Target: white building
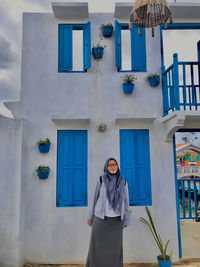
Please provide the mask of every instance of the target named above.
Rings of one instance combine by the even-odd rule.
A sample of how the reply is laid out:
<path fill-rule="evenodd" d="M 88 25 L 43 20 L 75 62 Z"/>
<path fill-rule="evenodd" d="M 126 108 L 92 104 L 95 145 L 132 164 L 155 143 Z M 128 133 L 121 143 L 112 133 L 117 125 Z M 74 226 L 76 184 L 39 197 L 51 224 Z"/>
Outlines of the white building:
<path fill-rule="evenodd" d="M 88 210 L 97 180 L 102 173 L 105 160 L 111 156 L 115 157 L 120 163 L 122 173 L 129 185 L 131 217 L 130 226 L 124 230 L 124 262 L 154 262 L 159 252 L 147 227 L 139 221 L 140 216 L 146 216 L 144 206 L 149 205 L 159 232 L 165 241 L 170 240 L 170 247 L 174 249 L 173 259 L 177 260 L 180 255 L 179 229 L 180 225 L 177 208 L 175 164 L 173 138 L 176 131 L 181 128 L 200 129 L 199 93 L 199 84 L 185 79 L 183 85 L 177 81 L 184 68 L 177 70 L 177 58 L 174 56 L 174 64 L 166 73 L 173 72 L 174 78 L 169 81 L 169 74 L 158 87 L 151 87 L 145 79 L 148 74 L 165 72 L 161 53 L 162 41 L 160 27 L 156 27 L 154 39 L 151 35 L 151 30 L 144 30 L 140 38 L 137 27 L 132 29 L 132 41 L 128 30 L 129 16 L 132 7 L 132 3 L 116 3 L 114 13 L 88 13 L 88 3 L 59 3 L 53 2 L 53 13 L 25 13 L 23 17 L 22 72 L 22 88 L 19 102 L 5 103 L 13 113 L 16 119 L 0 118 L 1 165 L 2 175 L 0 185 L 1 195 L 0 266 L 18 266 L 25 261 L 51 263 L 85 262 L 89 245 L 90 229 L 87 224 Z M 200 4 L 180 4 L 171 5 L 174 22 L 169 28 L 184 29 L 200 29 Z M 115 26 L 112 38 L 103 38 L 101 43 L 106 45 L 102 59 L 95 60 L 91 54 L 91 46 L 99 41 L 99 26 L 104 23 L 111 23 Z M 129 95 L 122 93 L 122 75 L 135 73 L 137 78 L 133 93 Z M 36 144 L 41 139 L 51 139 L 51 147 L 49 153 L 41 155 Z M 50 166 L 51 171 L 47 180 L 39 180 L 35 170 L 40 165 Z M 98 130 L 101 123 L 106 124 L 107 129 L 102 132 Z M 197 68 L 198 63 L 188 65 Z M 191 100 L 188 95 L 190 89 L 192 95 Z M 184 91 L 187 95 L 184 99 Z"/>

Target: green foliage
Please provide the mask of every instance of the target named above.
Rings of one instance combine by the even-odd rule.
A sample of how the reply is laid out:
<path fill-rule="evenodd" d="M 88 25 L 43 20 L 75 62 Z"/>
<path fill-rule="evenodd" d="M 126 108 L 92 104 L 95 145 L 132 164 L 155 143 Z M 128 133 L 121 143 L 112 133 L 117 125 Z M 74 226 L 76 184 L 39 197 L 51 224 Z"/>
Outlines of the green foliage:
<path fill-rule="evenodd" d="M 161 253 L 162 259 L 165 261 L 172 258 L 172 255 L 173 251 L 172 249 L 169 255 L 167 254 L 167 250 L 170 240 L 167 241 L 166 244 L 163 244 L 163 242 L 160 236 L 157 232 L 155 226 L 154 222 L 149 209 L 147 208 L 149 207 L 145 207 L 147 215 L 148 215 L 149 221 L 142 217 L 140 217 L 140 221 L 147 225 L 149 228 L 154 238 L 159 249 Z"/>
<path fill-rule="evenodd" d="M 98 48 L 102 47 L 103 48 L 104 47 L 105 49 L 106 45 L 102 45 L 100 44 L 103 39 L 103 37 L 100 33 L 99 35 L 99 40 L 97 44 L 92 46 L 94 47 L 92 48 Z"/>
<path fill-rule="evenodd" d="M 159 75 L 155 73 L 153 74 L 149 74 L 147 77 L 147 79 L 152 78 L 157 78 L 158 79 L 159 78 L 160 80 L 160 75 Z"/>
<path fill-rule="evenodd" d="M 185 156 L 186 155 L 177 155 L 176 158 L 183 158 L 184 160 Z"/>
<path fill-rule="evenodd" d="M 137 77 L 133 74 L 126 74 L 122 77 L 120 78 L 122 78 L 124 83 L 132 84 L 136 79 L 137 81 Z"/>
<path fill-rule="evenodd" d="M 47 166 L 39 166 L 36 170 L 37 174 L 40 172 L 50 172 L 50 168 Z"/>
<path fill-rule="evenodd" d="M 101 24 L 99 29 L 101 30 L 105 27 L 107 26 L 112 28 L 113 30 L 113 25 L 110 23 L 106 23 L 108 24 Z"/>
<path fill-rule="evenodd" d="M 46 140 L 42 140 L 40 139 L 37 143 L 38 145 L 42 145 L 46 144 L 51 143 L 49 139 L 47 137 Z"/>
<path fill-rule="evenodd" d="M 192 143 L 197 139 L 199 138 L 196 136 L 195 137 L 196 132 L 191 132 L 189 133 L 185 133 L 185 137 L 184 135 L 181 139 L 181 143 L 187 144 Z"/>

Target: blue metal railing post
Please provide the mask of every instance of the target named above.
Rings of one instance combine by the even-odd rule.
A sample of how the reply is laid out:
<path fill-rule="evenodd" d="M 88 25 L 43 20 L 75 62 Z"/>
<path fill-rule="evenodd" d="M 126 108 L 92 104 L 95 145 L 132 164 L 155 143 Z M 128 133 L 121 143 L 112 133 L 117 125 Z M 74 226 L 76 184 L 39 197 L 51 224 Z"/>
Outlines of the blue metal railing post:
<path fill-rule="evenodd" d="M 177 219 L 177 223 L 178 239 L 179 254 L 179 258 L 182 258 L 182 250 L 181 237 L 180 220 L 180 216 L 179 199 L 179 182 L 177 178 L 177 173 L 176 156 L 176 150 L 175 133 L 173 136 L 173 149 L 174 163 L 174 167 L 175 181 L 176 203 Z"/>
<path fill-rule="evenodd" d="M 167 73 L 164 74 L 165 70 L 165 66 L 163 64 L 162 69 L 162 91 L 163 95 L 162 93 L 163 97 L 163 116 L 166 116 L 168 113 L 168 95 L 167 80 Z"/>
<path fill-rule="evenodd" d="M 180 110 L 180 106 L 179 89 L 179 78 L 178 61 L 178 54 L 176 53 L 174 54 L 173 55 L 173 62 L 174 68 L 173 75 L 173 79 L 174 85 L 173 83 L 174 95 L 174 107 L 176 110 Z"/>
<path fill-rule="evenodd" d="M 198 60 L 200 63 L 200 41 L 198 41 L 197 46 L 197 50 Z"/>
<path fill-rule="evenodd" d="M 197 52 L 198 58 L 198 62 L 200 62 L 200 41 L 198 41 L 197 46 Z M 198 63 L 198 75 L 199 89 L 199 94 L 200 92 L 200 66 Z"/>

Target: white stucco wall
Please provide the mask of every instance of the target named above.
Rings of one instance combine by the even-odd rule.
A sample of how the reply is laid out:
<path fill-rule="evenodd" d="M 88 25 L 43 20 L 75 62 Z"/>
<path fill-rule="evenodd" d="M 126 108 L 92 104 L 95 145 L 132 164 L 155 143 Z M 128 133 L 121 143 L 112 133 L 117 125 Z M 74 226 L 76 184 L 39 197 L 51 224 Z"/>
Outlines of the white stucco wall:
<path fill-rule="evenodd" d="M 165 241 L 170 238 L 170 243 L 174 250 L 174 259 L 178 259 L 178 245 L 174 177 L 173 148 L 172 142 L 165 142 L 164 138 L 165 134 L 161 120 L 162 116 L 162 95 L 161 86 L 152 89 L 145 80 L 147 73 L 136 73 L 137 79 L 135 89 L 132 95 L 128 96 L 122 93 L 122 79 L 123 73 L 116 72 L 115 61 L 115 47 L 114 36 L 110 39 L 104 39 L 102 43 L 106 44 L 103 60 L 95 61 L 92 57 L 92 65 L 87 73 L 58 73 L 57 69 L 58 45 L 58 23 L 72 23 L 68 21 L 57 21 L 52 14 L 36 14 L 26 13 L 23 19 L 22 79 L 21 99 L 19 103 L 6 104 L 18 118 L 23 118 L 21 194 L 20 233 L 20 258 L 21 262 L 25 260 L 36 262 L 61 263 L 85 261 L 89 245 L 90 229 L 87 224 L 88 207 L 70 207 L 60 208 L 56 207 L 57 135 L 57 130 L 78 129 L 88 129 L 88 201 L 90 205 L 96 181 L 102 173 L 105 160 L 110 156 L 115 156 L 119 161 L 119 129 L 149 129 L 150 141 L 152 204 L 151 210 L 157 226 Z M 124 262 L 146 261 L 150 262 L 155 261 L 159 252 L 156 247 L 149 231 L 139 220 L 139 216 L 145 216 L 144 207 L 131 207 L 132 214 L 130 226 L 124 230 Z M 147 31 L 146 38 L 147 65 L 147 72 L 160 72 L 160 41 L 159 30 L 157 27 L 154 39 L 151 35 L 151 31 Z M 110 22 L 114 24 L 113 14 L 108 13 L 90 14 L 92 43 L 97 43 L 100 24 Z M 35 174 L 35 169 L 42 164 L 48 164 L 52 170 L 47 181 L 39 181 Z M 46 155 L 40 154 L 35 144 L 40 138 L 44 139 L 49 137 L 52 143 L 50 152 Z M 70 121 L 55 122 L 51 120 L 52 115 L 65 119 L 74 118 L 89 118 L 91 123 Z M 145 119 L 122 120 L 116 123 L 116 118 L 125 117 L 133 118 L 138 117 L 150 117 L 154 116 L 158 117 L 153 123 Z M 100 122 L 106 123 L 109 129 L 104 133 L 99 133 L 97 129 Z"/>
<path fill-rule="evenodd" d="M 20 121 L 6 118 L 0 117 L 0 174 L 0 196 L 1 196 L 0 213 L 0 266 L 11 267 L 18 266 L 19 262 L 19 226 L 20 204 L 20 186 L 21 174 L 20 176 L 21 168 L 21 135 L 22 127 Z"/>

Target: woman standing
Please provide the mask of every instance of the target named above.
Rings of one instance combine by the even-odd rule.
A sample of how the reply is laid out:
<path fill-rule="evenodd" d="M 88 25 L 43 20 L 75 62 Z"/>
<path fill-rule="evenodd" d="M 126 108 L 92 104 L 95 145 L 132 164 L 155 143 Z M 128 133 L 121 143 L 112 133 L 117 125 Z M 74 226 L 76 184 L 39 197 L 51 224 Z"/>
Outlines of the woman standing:
<path fill-rule="evenodd" d="M 130 212 L 129 211 L 129 204 L 128 187 L 127 183 L 120 174 L 118 163 L 114 158 L 109 158 L 106 162 L 104 168 L 104 174 L 97 182 L 94 198 L 89 214 L 88 223 L 92 228 L 89 250 L 86 265 L 86 267 L 123 267 L 123 264 L 122 229 L 128 225 Z"/>

